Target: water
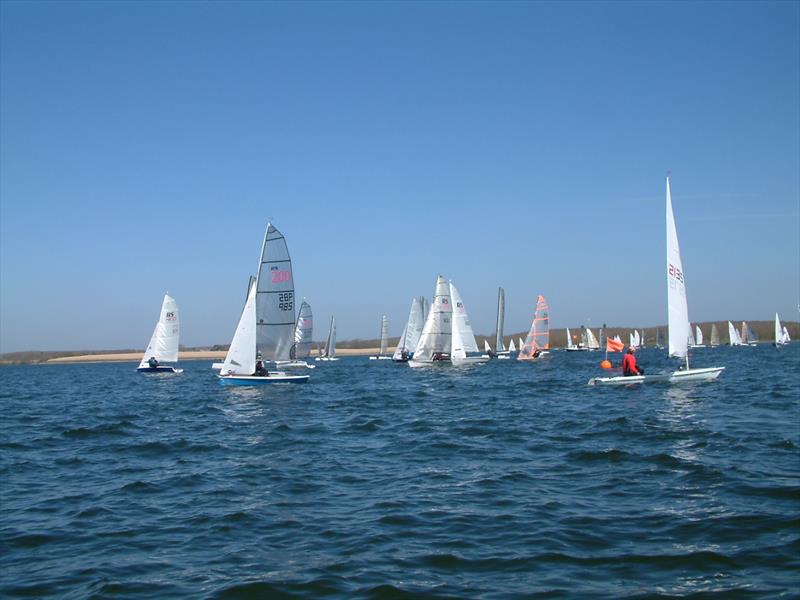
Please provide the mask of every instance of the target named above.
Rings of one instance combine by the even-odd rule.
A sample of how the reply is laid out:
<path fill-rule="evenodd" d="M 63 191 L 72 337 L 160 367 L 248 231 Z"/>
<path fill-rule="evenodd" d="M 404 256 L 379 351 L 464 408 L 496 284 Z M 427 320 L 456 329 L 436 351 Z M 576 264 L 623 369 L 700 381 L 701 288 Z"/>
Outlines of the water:
<path fill-rule="evenodd" d="M 186 362 L 181 376 L 137 375 L 134 363 L 6 367 L 1 369 L 0 472 L 0 594 L 6 597 L 115 598 L 304 598 L 541 597 L 567 598 L 674 597 L 774 598 L 800 595 L 800 343 L 786 348 L 725 348 L 695 351 L 696 366 L 728 366 L 718 383 L 590 389 L 585 382 L 599 372 L 600 353 L 553 353 L 551 360 L 537 364 L 498 361 L 470 370 L 423 370 L 359 357 L 318 364 L 308 385 L 249 388 L 220 387 L 208 362 Z M 638 359 L 652 372 L 667 363 L 662 351 L 642 350 Z"/>

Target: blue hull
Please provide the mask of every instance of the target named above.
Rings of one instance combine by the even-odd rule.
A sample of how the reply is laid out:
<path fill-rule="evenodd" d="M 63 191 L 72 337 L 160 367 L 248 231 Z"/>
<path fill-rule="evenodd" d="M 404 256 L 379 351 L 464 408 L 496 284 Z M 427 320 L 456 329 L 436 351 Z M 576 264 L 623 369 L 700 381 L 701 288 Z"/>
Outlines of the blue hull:
<path fill-rule="evenodd" d="M 177 372 L 173 367 L 169 366 L 159 366 L 155 368 L 147 367 L 143 367 L 137 368 L 137 372 L 152 373 L 173 373 Z"/>

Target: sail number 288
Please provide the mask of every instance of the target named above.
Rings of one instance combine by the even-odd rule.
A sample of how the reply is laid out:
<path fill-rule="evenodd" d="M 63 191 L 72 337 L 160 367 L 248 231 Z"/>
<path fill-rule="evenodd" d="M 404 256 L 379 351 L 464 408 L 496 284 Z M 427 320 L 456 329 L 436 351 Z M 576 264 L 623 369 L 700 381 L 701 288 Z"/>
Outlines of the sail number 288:
<path fill-rule="evenodd" d="M 288 311 L 293 310 L 293 292 L 283 292 L 278 294 L 278 306 L 281 311 Z"/>

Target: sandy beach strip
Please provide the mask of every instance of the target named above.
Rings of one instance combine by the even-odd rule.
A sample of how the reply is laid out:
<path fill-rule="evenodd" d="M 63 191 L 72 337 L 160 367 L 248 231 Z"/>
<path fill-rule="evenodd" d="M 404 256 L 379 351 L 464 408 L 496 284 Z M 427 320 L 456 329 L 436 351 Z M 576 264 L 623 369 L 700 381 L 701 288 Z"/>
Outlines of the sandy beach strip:
<path fill-rule="evenodd" d="M 53 358 L 46 361 L 46 363 L 77 363 L 100 362 L 139 362 L 142 357 L 142 352 L 135 353 L 103 353 Z M 186 351 L 179 354 L 179 362 L 190 360 L 202 360 L 223 361 L 226 355 L 226 351 Z M 362 356 L 375 355 L 379 352 L 379 348 L 358 348 L 354 349 L 336 349 L 336 356 Z M 312 358 L 317 355 L 316 350 L 311 353 Z"/>

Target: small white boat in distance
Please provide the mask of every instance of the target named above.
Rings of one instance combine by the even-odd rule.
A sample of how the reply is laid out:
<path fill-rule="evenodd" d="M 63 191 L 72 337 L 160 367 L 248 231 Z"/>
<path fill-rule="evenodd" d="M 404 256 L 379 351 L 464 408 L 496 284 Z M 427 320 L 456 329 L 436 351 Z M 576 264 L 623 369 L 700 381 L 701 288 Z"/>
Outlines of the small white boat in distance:
<path fill-rule="evenodd" d="M 391 360 L 392 356 L 388 355 L 388 320 L 386 315 L 382 315 L 381 322 L 381 329 L 379 353 L 377 356 L 370 356 L 368 360 Z"/>
<path fill-rule="evenodd" d="M 569 352 L 584 351 L 590 350 L 584 345 L 583 340 L 577 344 L 575 344 L 572 338 L 572 335 L 569 328 L 566 329 L 567 344 L 565 349 Z"/>
<path fill-rule="evenodd" d="M 178 308 L 175 300 L 166 293 L 162 303 L 160 316 L 137 370 L 138 372 L 153 373 L 180 373 L 184 370 L 167 365 L 162 365 L 163 362 L 177 362 L 179 350 L 179 339 L 180 329 Z"/>
<path fill-rule="evenodd" d="M 589 380 L 589 385 L 629 385 L 635 383 L 673 383 L 715 380 L 726 367 L 717 367 L 694 369 L 689 368 L 688 347 L 690 331 L 684 273 L 673 213 L 669 177 L 667 177 L 666 191 L 667 285 L 668 298 L 669 356 L 685 359 L 685 366 L 671 373 L 651 375 L 604 377 L 596 377 Z"/>
<path fill-rule="evenodd" d="M 422 331 L 424 324 L 424 299 L 413 298 L 408 319 L 400 338 L 396 349 L 392 356 L 393 362 L 407 362 L 412 356 Z"/>
<path fill-rule="evenodd" d="M 279 383 L 303 383 L 309 380 L 309 375 L 290 375 L 283 371 L 268 371 L 264 365 L 265 361 L 276 363 L 290 360 L 291 349 L 294 345 L 295 314 L 294 303 L 294 284 L 291 261 L 284 236 L 268 222 L 262 245 L 258 273 L 248 292 L 247 298 L 229 349 L 219 375 L 220 384 L 243 386 Z"/>
<path fill-rule="evenodd" d="M 336 330 L 335 317 L 332 315 L 330 325 L 329 332 L 326 344 L 321 356 L 316 357 L 314 361 L 322 361 L 327 362 L 340 360 L 335 356 L 336 352 Z"/>

